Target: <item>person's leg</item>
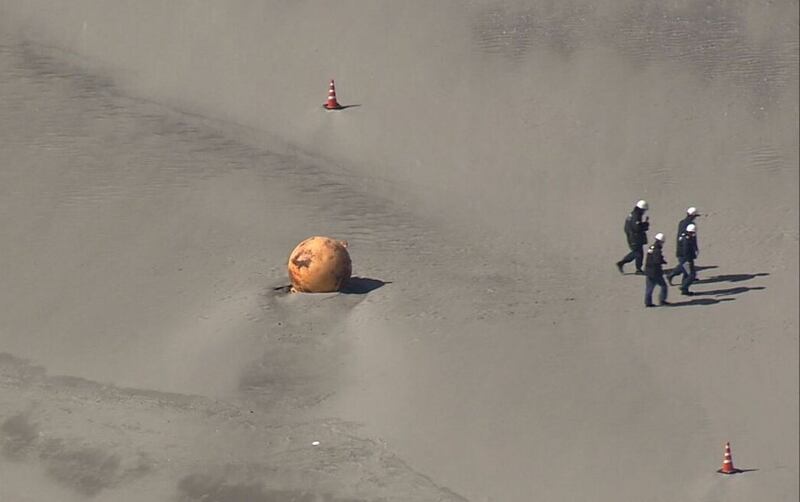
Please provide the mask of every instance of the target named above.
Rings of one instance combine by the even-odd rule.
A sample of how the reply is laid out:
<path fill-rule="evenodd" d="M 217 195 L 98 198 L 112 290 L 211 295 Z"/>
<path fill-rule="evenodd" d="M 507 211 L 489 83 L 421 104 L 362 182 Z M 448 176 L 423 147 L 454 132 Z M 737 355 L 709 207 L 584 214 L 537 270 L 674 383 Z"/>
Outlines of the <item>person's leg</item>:
<path fill-rule="evenodd" d="M 635 249 L 632 248 L 629 253 L 624 256 L 618 263 L 623 265 L 629 263 L 635 259 L 636 255 Z"/>
<path fill-rule="evenodd" d="M 672 279 L 677 276 L 682 274 L 683 270 L 683 265 L 685 261 L 683 258 L 678 258 L 678 263 L 671 271 L 668 276 L 668 279 L 671 285 Z"/>
<path fill-rule="evenodd" d="M 691 274 L 689 264 L 689 262 L 685 262 L 683 265 L 683 274 L 681 279 L 681 283 L 680 290 L 685 294 L 689 293 L 688 289 L 691 282 Z"/>
<path fill-rule="evenodd" d="M 652 299 L 652 295 L 655 283 L 650 277 L 646 277 L 645 300 L 645 306 L 653 306 Z"/>
<path fill-rule="evenodd" d="M 635 254 L 635 260 L 636 272 L 642 272 L 643 257 L 643 246 L 639 246 L 633 251 Z"/>
<path fill-rule="evenodd" d="M 657 284 L 660 286 L 660 290 L 659 303 L 662 304 L 666 304 L 668 293 L 668 289 L 667 285 L 663 276 L 659 276 L 656 280 Z"/>
<path fill-rule="evenodd" d="M 678 269 L 680 265 L 680 261 L 675 267 L 673 267 L 667 275 L 667 279 L 670 283 L 670 285 L 672 280 L 678 272 L 679 273 Z"/>
<path fill-rule="evenodd" d="M 682 289 L 688 291 L 689 287 L 692 285 L 695 280 L 696 274 L 695 268 L 693 260 L 690 260 L 685 263 L 686 273 L 684 278 L 685 286 L 682 282 Z"/>
<path fill-rule="evenodd" d="M 623 257 L 620 261 L 616 262 L 616 265 L 620 273 L 624 273 L 623 267 L 624 265 L 633 261 L 636 259 L 636 249 L 632 247 L 630 248 L 630 252 Z"/>

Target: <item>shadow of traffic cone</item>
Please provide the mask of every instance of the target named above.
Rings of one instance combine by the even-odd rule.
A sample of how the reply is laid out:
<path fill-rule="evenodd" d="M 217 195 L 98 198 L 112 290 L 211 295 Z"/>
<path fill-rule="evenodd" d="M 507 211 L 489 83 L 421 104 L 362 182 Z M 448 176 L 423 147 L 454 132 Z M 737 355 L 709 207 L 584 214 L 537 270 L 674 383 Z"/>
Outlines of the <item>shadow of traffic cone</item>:
<path fill-rule="evenodd" d="M 327 101 L 323 105 L 324 108 L 328 110 L 339 110 L 343 108 L 338 102 L 336 96 L 334 81 L 332 78 L 329 85 L 329 89 Z"/>
<path fill-rule="evenodd" d="M 735 468 L 732 459 L 731 451 L 729 442 L 726 442 L 725 446 L 723 463 L 721 468 L 716 472 L 724 474 L 735 474 L 741 472 L 741 471 Z"/>

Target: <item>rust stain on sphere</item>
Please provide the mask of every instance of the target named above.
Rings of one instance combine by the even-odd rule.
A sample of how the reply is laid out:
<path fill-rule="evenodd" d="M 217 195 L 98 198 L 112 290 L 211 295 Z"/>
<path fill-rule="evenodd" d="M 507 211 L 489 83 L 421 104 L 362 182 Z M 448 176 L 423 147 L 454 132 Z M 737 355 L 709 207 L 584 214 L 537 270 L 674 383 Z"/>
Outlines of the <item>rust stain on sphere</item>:
<path fill-rule="evenodd" d="M 307 239 L 298 244 L 290 255 L 288 265 L 288 272 L 294 291 L 311 293 L 334 292 L 340 290 L 349 279 L 351 274 L 351 261 L 347 248 L 347 242 L 322 236 L 315 236 Z"/>

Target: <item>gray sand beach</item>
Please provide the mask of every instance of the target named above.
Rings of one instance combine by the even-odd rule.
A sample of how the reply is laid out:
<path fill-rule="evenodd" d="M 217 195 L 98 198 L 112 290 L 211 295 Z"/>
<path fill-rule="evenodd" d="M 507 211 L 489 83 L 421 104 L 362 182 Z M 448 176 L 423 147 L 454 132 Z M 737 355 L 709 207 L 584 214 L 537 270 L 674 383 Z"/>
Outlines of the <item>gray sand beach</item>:
<path fill-rule="evenodd" d="M 0 501 L 372 502 L 377 501 L 789 501 L 798 499 L 798 185 L 798 2 L 513 1 L 171 2 L 0 0 Z M 691 298 L 670 287 L 671 307 L 643 308 L 644 279 L 613 265 L 627 252 L 622 221 L 638 199 L 648 200 L 651 231 L 666 233 L 665 257 L 675 265 L 674 232 L 687 206 L 699 207 L 699 280 Z M 354 279 L 341 294 L 287 294 L 287 257 L 296 244 L 314 234 L 348 240 Z M 739 475 L 717 474 L 728 440 Z M 331 78 L 344 111 L 322 110 Z"/>

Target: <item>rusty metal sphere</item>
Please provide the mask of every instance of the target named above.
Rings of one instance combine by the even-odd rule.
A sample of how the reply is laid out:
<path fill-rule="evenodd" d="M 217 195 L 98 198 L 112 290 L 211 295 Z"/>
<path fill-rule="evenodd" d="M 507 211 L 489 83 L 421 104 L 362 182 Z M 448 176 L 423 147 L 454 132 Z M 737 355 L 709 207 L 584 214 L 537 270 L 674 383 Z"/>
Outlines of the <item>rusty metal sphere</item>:
<path fill-rule="evenodd" d="M 291 252 L 288 263 L 288 271 L 293 291 L 314 293 L 333 292 L 338 291 L 344 286 L 351 276 L 351 260 L 347 248 L 347 242 L 322 236 L 313 236 L 303 241 Z"/>

